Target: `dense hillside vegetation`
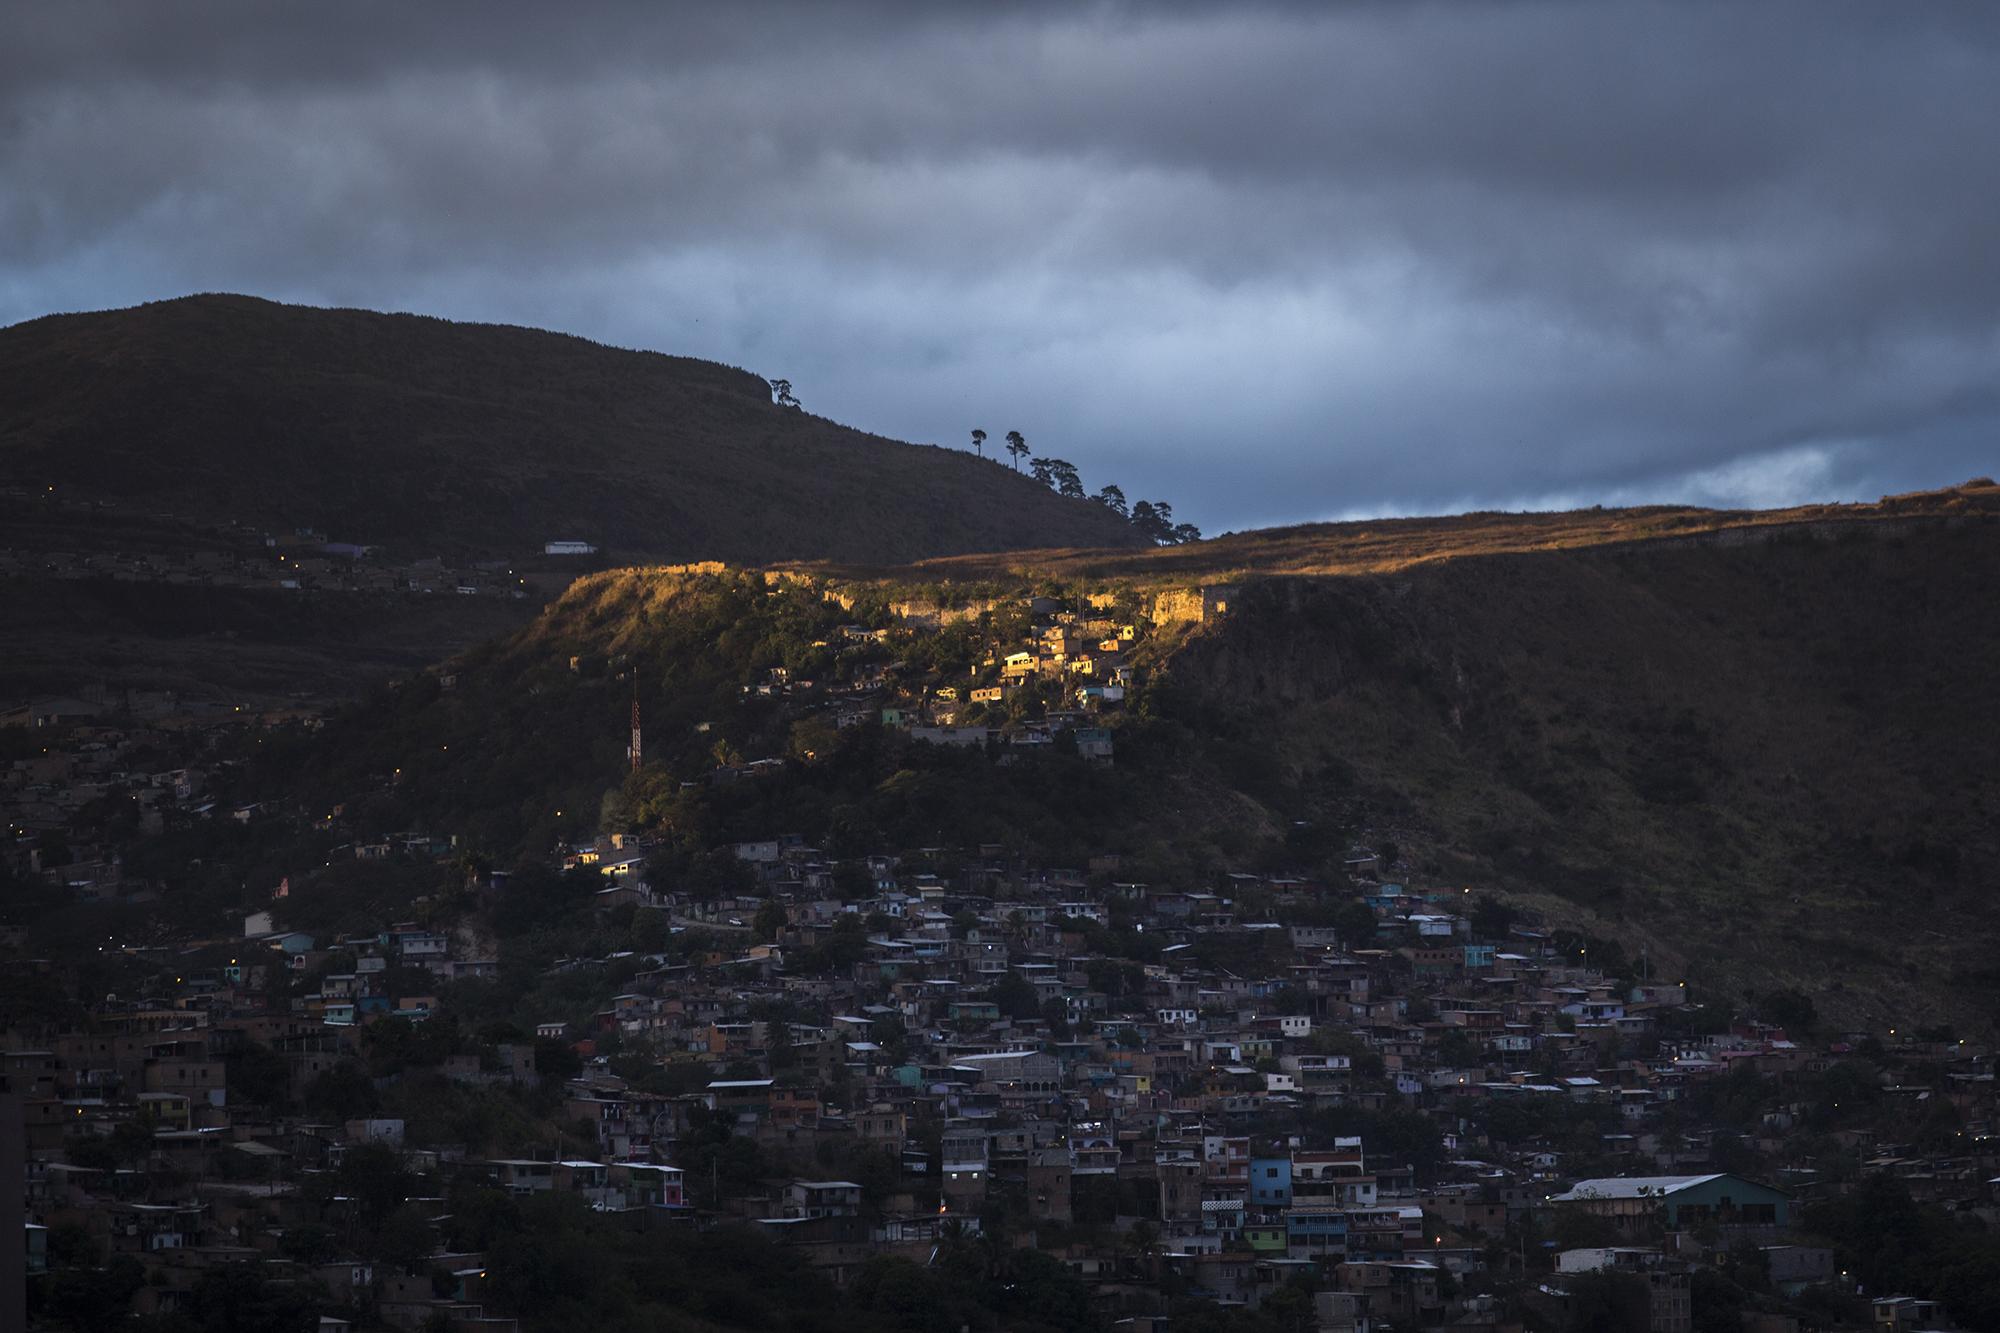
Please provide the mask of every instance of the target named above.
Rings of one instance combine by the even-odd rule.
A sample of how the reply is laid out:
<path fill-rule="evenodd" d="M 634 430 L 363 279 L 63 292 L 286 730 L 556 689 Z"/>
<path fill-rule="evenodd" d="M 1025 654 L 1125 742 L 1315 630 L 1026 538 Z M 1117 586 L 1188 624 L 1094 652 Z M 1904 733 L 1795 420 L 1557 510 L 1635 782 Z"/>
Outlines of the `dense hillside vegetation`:
<path fill-rule="evenodd" d="M 0 451 L 16 482 L 70 488 L 160 508 L 321 530 L 337 539 L 420 551 L 521 554 L 556 538 L 588 541 L 629 555 L 673 559 L 902 561 L 954 553 L 1030 547 L 1139 545 L 1136 529 L 1101 505 L 1060 495 L 995 461 L 873 437 L 773 401 L 769 384 L 749 372 L 680 357 L 620 350 L 549 332 L 362 311 L 298 308 L 240 296 L 197 296 L 111 312 L 52 316 L 0 330 Z"/>
<path fill-rule="evenodd" d="M 1383 575 L 1251 577 L 1228 591 L 1226 612 L 1174 621 L 1172 593 L 1120 580 L 887 585 L 735 573 L 612 572 L 583 581 L 527 631 L 401 685 L 271 759 L 289 780 L 375 826 L 448 829 L 489 855 L 544 854 L 560 839 L 619 825 L 667 833 L 692 856 L 731 840 L 793 831 L 849 856 L 880 846 L 1004 844 L 1070 864 L 1116 852 L 1125 876 L 1208 886 L 1236 867 L 1330 875 L 1354 834 L 1397 842 L 1413 879 L 1502 891 L 1645 951 L 1651 966 L 1746 990 L 1788 979 L 1834 995 L 1833 1011 L 1962 1010 L 1990 992 L 2000 779 L 2000 640 L 1990 608 L 2000 568 L 2000 524 L 1946 502 L 1922 520 L 1748 526 L 1706 537 L 1433 561 Z M 1115 766 L 1089 765 L 1057 748 L 1031 754 L 927 745 L 877 721 L 836 730 L 833 718 L 858 681 L 893 663 L 894 696 L 920 699 L 992 676 L 1034 592 L 1141 620 L 1160 614 L 1131 654 L 1138 675 L 1122 709 L 1104 715 L 1118 740 Z M 647 767 L 626 774 L 624 719 L 635 694 L 647 718 Z M 756 759 L 786 760 L 753 780 L 717 782 L 717 772 Z M 1004 732 L 1052 700 L 985 717 Z M 775 667 L 807 689 L 760 690 Z M 964 608 L 957 623 L 937 625 L 936 606 Z"/>

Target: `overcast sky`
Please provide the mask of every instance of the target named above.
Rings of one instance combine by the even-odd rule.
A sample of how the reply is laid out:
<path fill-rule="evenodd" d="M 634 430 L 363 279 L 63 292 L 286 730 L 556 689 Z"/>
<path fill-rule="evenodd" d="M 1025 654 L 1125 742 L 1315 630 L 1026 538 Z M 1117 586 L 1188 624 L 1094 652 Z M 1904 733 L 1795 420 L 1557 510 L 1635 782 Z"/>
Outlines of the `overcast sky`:
<path fill-rule="evenodd" d="M 786 375 L 809 410 L 900 438 L 962 446 L 975 425 L 1077 463 L 1087 484 L 1165 498 L 1209 531 L 1345 515 L 1668 500 L 1740 505 L 1867 497 L 2000 469 L 2000 6 L 1686 3 L 1078 4 L 728 3 L 124 4 L 63 0 L 0 11 L 0 322 L 208 290 L 539 325 Z"/>

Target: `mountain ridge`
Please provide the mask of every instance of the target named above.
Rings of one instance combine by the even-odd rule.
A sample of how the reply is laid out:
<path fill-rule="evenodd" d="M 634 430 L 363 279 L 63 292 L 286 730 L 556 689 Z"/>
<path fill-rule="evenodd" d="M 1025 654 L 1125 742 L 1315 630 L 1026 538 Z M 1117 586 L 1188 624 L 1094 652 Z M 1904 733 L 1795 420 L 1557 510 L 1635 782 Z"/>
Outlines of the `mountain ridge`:
<path fill-rule="evenodd" d="M 1003 465 L 952 450 L 888 440 L 772 403 L 769 384 L 751 372 L 695 359 L 607 346 L 574 335 L 418 315 L 287 305 L 247 296 L 206 294 L 111 311 L 53 315 L 0 329 L 0 362 L 13 372 L 0 396 L 0 435 L 17 475 L 52 485 L 210 507 L 241 517 L 319 529 L 343 541 L 518 554 L 555 539 L 584 540 L 641 558 L 767 561 L 790 559 L 906 560 L 1011 546 L 1138 545 L 1144 539 L 1104 506 L 1064 498 Z"/>
<path fill-rule="evenodd" d="M 1546 511 L 1469 511 L 1462 514 L 1316 522 L 1226 533 L 1198 543 L 1128 551 L 1036 550 L 932 558 L 912 563 L 906 576 L 969 581 L 1028 577 L 1122 579 L 1164 583 L 1221 582 L 1255 576 L 1381 574 L 1435 561 L 1494 554 L 1547 552 L 1673 541 L 1759 541 L 1802 527 L 1834 532 L 1841 525 L 1960 521 L 2000 516 L 2000 486 L 1982 476 L 1958 485 L 1855 502 L 1809 503 L 1772 509 L 1716 509 L 1673 504 Z M 815 562 L 798 567 L 837 578 L 882 579 L 905 573 L 894 569 Z"/>

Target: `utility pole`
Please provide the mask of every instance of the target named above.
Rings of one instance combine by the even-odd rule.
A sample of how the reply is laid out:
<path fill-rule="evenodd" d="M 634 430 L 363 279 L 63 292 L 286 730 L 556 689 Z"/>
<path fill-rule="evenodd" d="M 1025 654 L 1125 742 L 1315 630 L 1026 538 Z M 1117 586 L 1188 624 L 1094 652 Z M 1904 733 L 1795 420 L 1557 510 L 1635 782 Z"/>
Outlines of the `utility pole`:
<path fill-rule="evenodd" d="M 638 773 L 642 763 L 642 740 L 640 707 L 635 673 L 631 706 L 630 739 L 628 750 L 631 772 Z"/>
<path fill-rule="evenodd" d="M 25 1234 L 25 1125 L 21 1097 L 0 1091 L 0 1242 L 0 1284 L 0 1327 L 25 1327 L 27 1322 Z"/>

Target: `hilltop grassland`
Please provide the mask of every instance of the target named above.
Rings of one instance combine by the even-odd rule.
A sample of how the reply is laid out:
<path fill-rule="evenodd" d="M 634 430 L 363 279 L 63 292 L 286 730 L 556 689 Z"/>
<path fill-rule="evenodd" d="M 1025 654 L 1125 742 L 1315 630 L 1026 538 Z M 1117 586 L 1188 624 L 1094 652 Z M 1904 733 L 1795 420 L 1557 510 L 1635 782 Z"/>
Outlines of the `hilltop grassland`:
<path fill-rule="evenodd" d="M 1254 577 L 1389 574 L 1421 564 L 1486 556 L 1568 551 L 1658 541 L 1756 541 L 1802 525 L 1823 531 L 1850 524 L 1945 519 L 1972 520 L 2000 516 L 2000 486 L 1983 477 L 1957 487 L 1852 504 L 1811 505 L 1772 510 L 1723 510 L 1670 506 L 1517 513 L 1497 512 L 1296 525 L 1229 534 L 1190 545 L 1123 551 L 1060 549 L 936 558 L 917 562 L 910 568 L 818 566 L 823 572 L 860 579 L 927 579 L 949 584 L 1036 579 L 1083 583 L 1117 581 L 1143 586 L 1231 582 Z"/>

